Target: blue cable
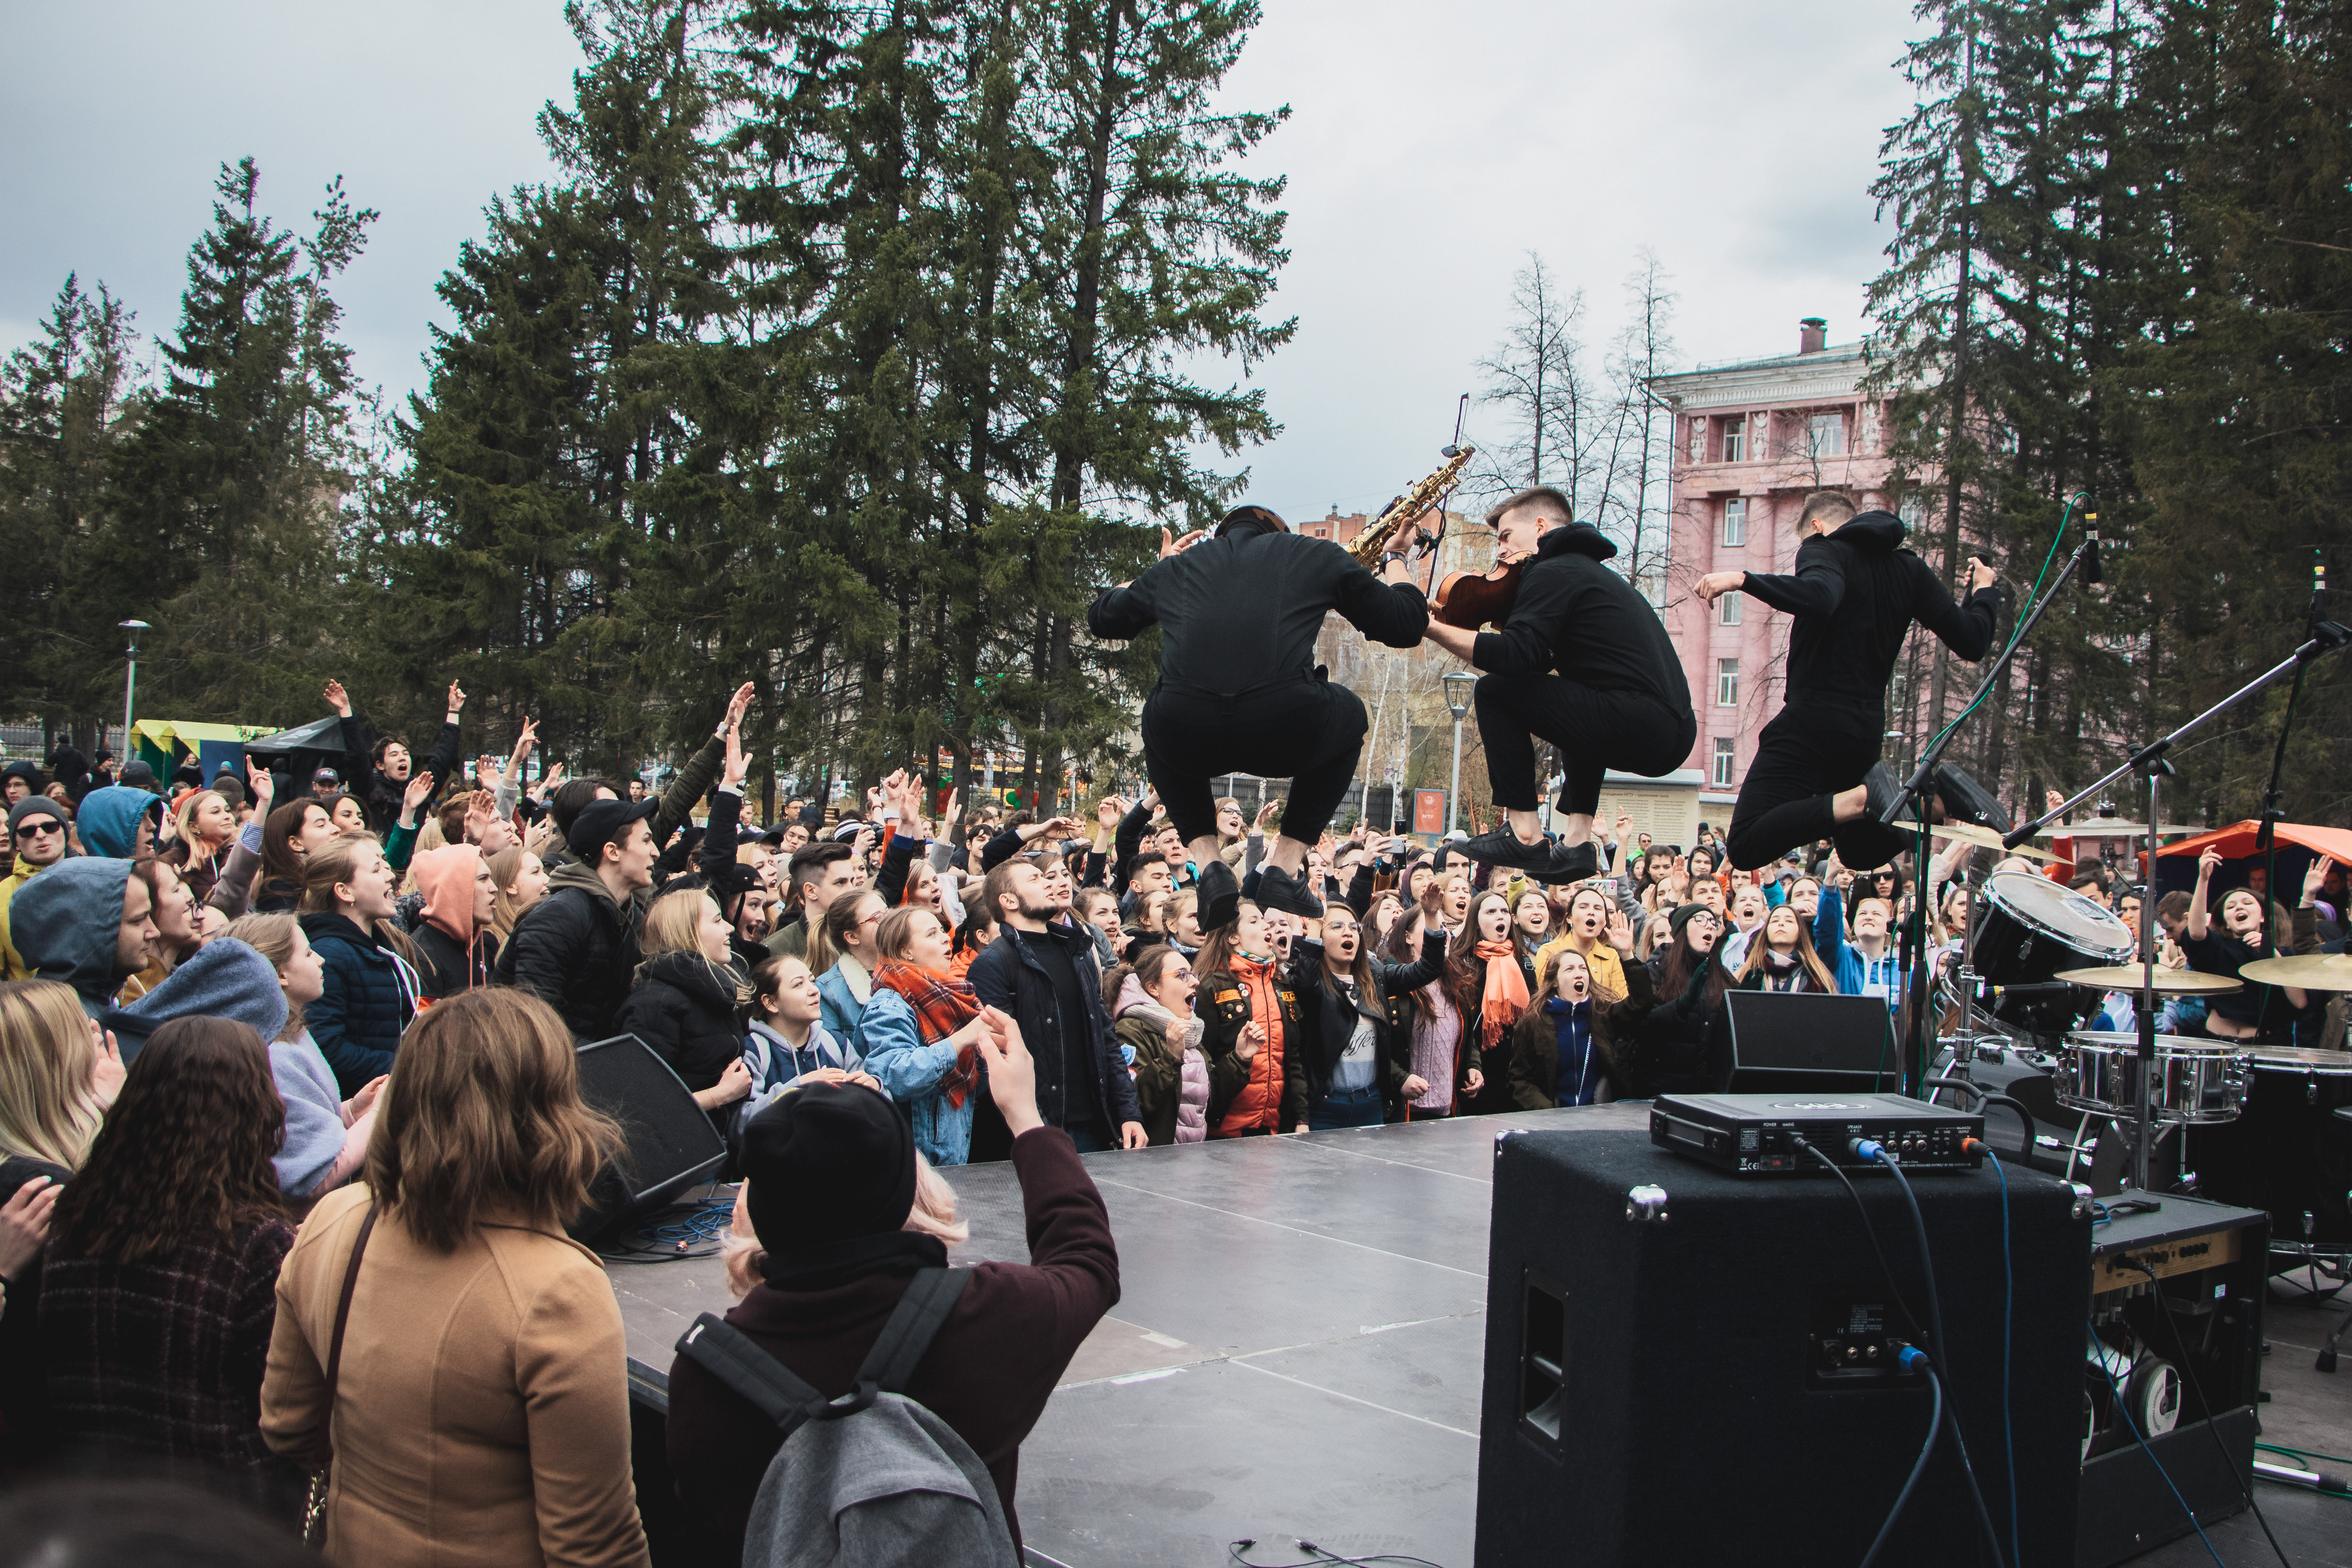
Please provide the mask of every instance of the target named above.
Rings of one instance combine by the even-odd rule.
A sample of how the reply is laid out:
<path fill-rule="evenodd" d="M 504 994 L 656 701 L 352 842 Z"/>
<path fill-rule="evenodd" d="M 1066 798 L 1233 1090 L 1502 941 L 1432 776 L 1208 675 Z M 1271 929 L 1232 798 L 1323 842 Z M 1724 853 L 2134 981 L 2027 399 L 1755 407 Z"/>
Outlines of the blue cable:
<path fill-rule="evenodd" d="M 2004 1296 L 2002 1363 L 2002 1394 L 2003 1419 L 2012 1532 L 2011 1563 L 2021 1566 L 2023 1563 L 2013 1438 L 2011 1349 L 2013 1313 L 2013 1272 L 2011 1239 L 2011 1211 L 2004 1169 L 1989 1145 L 1984 1153 L 1995 1169 L 2001 1193 Z"/>
<path fill-rule="evenodd" d="M 2095 1323 L 2091 1328 L 2091 1341 L 2095 1359 L 2110 1388 L 2115 1407 L 2179 1503 L 2218 1568 L 2226 1568 L 2195 1514 L 2133 1421 L 2126 1403 L 2102 1352 L 2106 1347 L 2098 1340 Z"/>

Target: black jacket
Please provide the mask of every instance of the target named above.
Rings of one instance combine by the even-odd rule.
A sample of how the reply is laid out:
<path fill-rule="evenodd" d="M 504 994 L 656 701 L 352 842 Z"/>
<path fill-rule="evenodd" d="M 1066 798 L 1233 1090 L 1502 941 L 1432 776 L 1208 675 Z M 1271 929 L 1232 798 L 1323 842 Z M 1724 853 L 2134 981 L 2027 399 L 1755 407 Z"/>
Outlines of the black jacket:
<path fill-rule="evenodd" d="M 1622 576 L 1602 564 L 1617 553 L 1614 543 L 1590 524 L 1573 523 L 1543 534 L 1533 558 L 1524 568 L 1509 617 L 1500 629 L 1477 636 L 1470 660 L 1476 668 L 1499 675 L 1538 675 L 1550 670 L 1595 690 L 1635 693 L 1652 699 L 1696 728 L 1681 660 L 1656 612 Z"/>
<path fill-rule="evenodd" d="M 1213 694 L 1234 694 L 1312 675 L 1315 640 L 1327 613 L 1334 609 L 1364 634 L 1391 647 L 1414 648 L 1423 637 L 1429 615 L 1417 588 L 1383 584 L 1335 542 L 1297 534 L 1236 531 L 1160 561 L 1126 587 L 1106 590 L 1089 608 L 1088 629 L 1097 637 L 1125 641 L 1155 625 L 1164 627 L 1160 679 L 1171 685 Z"/>
<path fill-rule="evenodd" d="M 1990 647 L 2001 599 L 1998 584 L 1979 590 L 1957 605 L 1933 569 L 1902 544 L 1906 526 L 1895 514 L 1875 510 L 1859 514 L 1828 535 L 1812 535 L 1799 547 L 1792 574 L 1746 574 L 1741 591 L 1795 617 L 1788 653 L 1786 700 L 1790 706 L 1814 700 L 1879 709 L 1907 631 L 1916 619 L 1965 660 L 1979 660 Z"/>
<path fill-rule="evenodd" d="M 1651 980 L 1655 1003 L 1632 1029 L 1598 1037 L 1607 1073 L 1620 1099 L 1651 1099 L 1660 1094 L 1706 1092 L 1716 1088 L 1709 1064 L 1709 1047 L 1713 1023 L 1723 1011 L 1720 1001 L 1710 1006 L 1704 1000 L 1712 963 L 1700 966 L 1678 996 L 1663 995 L 1664 955 L 1654 957 L 1644 971 Z"/>
<path fill-rule="evenodd" d="M 551 873 L 549 893 L 524 914 L 499 954 L 496 978 L 531 993 L 556 1009 L 577 1039 L 585 1042 L 610 1037 L 637 963 L 638 909 L 635 900 L 617 905 L 598 878 L 574 861 Z"/>
<path fill-rule="evenodd" d="M 1055 924 L 1040 934 L 1001 926 L 997 938 L 973 962 L 967 977 L 981 1002 L 1012 1015 L 1020 1025 L 1024 1042 L 1036 1061 L 1040 1110 L 1047 1121 L 1063 1127 L 1090 1112 L 1098 1117 L 1114 1142 L 1124 1123 L 1140 1121 L 1133 1084 L 1118 1047 L 1102 988 L 1093 938 L 1088 930 Z M 1065 1034 L 1052 978 L 1030 951 L 1031 944 L 1049 941 L 1060 943 L 1071 958 L 1086 1014 Z"/>
<path fill-rule="evenodd" d="M 496 932 L 486 929 L 480 931 L 470 948 L 429 921 L 420 921 L 410 933 L 423 997 L 437 1000 L 488 984 L 496 967 L 499 942 Z"/>
<path fill-rule="evenodd" d="M 359 800 L 371 830 L 382 837 L 399 819 L 408 781 L 392 781 L 375 766 L 373 758 L 376 737 L 365 717 L 355 714 L 340 721 L 346 751 L 344 769 L 346 791 Z M 412 759 L 411 779 L 425 773 L 434 775 L 436 796 L 457 773 L 460 764 L 460 726 L 445 721 L 432 753 L 422 759 Z M 430 798 L 423 810 L 432 810 Z"/>
<path fill-rule="evenodd" d="M 1411 1070 L 1412 993 L 1443 977 L 1445 965 L 1445 937 L 1424 932 L 1421 960 L 1412 964 L 1397 964 L 1374 956 L 1369 960 L 1378 997 L 1358 997 L 1358 1006 L 1373 1024 L 1374 1083 L 1381 1090 L 1386 1121 L 1402 1121 L 1405 1111 L 1401 1089 Z M 1349 1006 L 1342 992 L 1328 981 L 1320 942 L 1307 942 L 1297 976 L 1304 1000 L 1302 1038 L 1297 1059 L 1303 1070 L 1309 1103 L 1328 1092 L 1331 1076 L 1354 1030 L 1358 1010 Z"/>
<path fill-rule="evenodd" d="M 666 1061 L 691 1090 L 714 1088 L 729 1063 L 742 1055 L 743 1037 L 736 1023 L 736 1008 L 745 978 L 733 965 L 713 965 L 698 952 L 672 952 L 659 954 L 643 964 L 614 1021 L 614 1032 L 635 1035 Z"/>

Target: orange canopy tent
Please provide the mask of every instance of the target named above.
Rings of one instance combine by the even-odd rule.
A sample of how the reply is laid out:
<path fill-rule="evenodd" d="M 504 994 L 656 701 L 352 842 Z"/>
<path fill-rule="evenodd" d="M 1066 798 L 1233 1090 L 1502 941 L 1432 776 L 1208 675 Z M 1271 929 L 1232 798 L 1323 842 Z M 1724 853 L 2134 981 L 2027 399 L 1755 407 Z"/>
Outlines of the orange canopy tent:
<path fill-rule="evenodd" d="M 2226 859 L 2250 858 L 2257 853 L 2259 822 L 2251 818 L 2160 847 L 2162 857 L 2199 857 L 2209 847 L 2217 849 Z M 2281 823 L 2275 826 L 2274 837 L 2277 844 L 2297 846 L 2352 866 L 2352 829 Z"/>

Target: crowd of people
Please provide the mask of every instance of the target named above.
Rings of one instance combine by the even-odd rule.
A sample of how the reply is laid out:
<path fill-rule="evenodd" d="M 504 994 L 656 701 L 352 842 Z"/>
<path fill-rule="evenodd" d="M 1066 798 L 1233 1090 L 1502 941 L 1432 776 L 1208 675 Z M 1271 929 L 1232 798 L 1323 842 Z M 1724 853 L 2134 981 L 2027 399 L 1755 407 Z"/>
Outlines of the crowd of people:
<path fill-rule="evenodd" d="M 264 770 L 160 783 L 145 768 L 11 767 L 0 912 L 0 1465 L 7 1475 L 161 1470 L 195 1479 L 310 1535 L 344 1563 L 634 1563 L 647 1551 L 633 1485 L 619 1310 L 593 1256 L 564 1234 L 620 1133 L 579 1091 L 575 1046 L 628 1034 L 661 1058 L 726 1141 L 737 1197 L 733 1323 L 827 1396 L 855 1385 L 864 1348 L 916 1276 L 963 1237 L 946 1169 L 1010 1159 L 1029 1208 L 1032 1264 L 983 1266 L 938 1331 L 950 1351 L 910 1391 L 959 1432 L 992 1479 L 1013 1538 L 1017 1448 L 1072 1352 L 1118 1296 L 1118 1254 L 1080 1154 L 1636 1099 L 1707 1087 L 1709 1029 L 1732 989 L 1874 994 L 1897 1006 L 1911 984 L 1898 933 L 1921 905 L 1940 970 L 1969 921 L 1965 840 L 1944 841 L 1925 866 L 1846 867 L 1827 839 L 1745 872 L 1705 824 L 1689 847 L 1656 843 L 1622 816 L 1596 839 L 1591 876 L 1555 883 L 1359 823 L 1315 843 L 1276 900 L 1258 897 L 1278 803 L 1214 802 L 1213 860 L 1241 890 L 1204 920 L 1202 851 L 1148 794 L 1070 816 L 970 808 L 897 773 L 850 804 L 789 800 L 772 826 L 748 820 L 743 689 L 667 784 L 528 773 L 535 736 L 460 774 L 461 689 L 430 752 L 370 732 L 331 682 L 352 754 L 299 785 Z M 670 1448 L 680 1492 L 725 1553 L 739 1552 L 778 1433 L 739 1394 L 683 1358 L 673 1374 Z M 2194 893 L 2159 901 L 2165 963 L 2228 972 L 2272 951 L 2343 945 L 2344 869 L 2320 862 L 2292 914 L 2240 888 L 2209 907 L 2210 856 Z M 2313 996 L 2253 987 L 2200 1010 L 2168 1006 L 2164 1028 L 2273 1039 L 2318 1026 Z M 2091 864 L 2068 885 L 2131 920 L 2141 894 Z"/>

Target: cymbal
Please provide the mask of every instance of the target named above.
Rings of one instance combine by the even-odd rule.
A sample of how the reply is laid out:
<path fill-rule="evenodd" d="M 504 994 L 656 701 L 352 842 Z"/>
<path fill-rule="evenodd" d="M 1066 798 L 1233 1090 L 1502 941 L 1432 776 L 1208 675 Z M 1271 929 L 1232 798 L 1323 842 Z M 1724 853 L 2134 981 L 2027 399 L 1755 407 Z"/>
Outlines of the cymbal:
<path fill-rule="evenodd" d="M 2006 849 L 2002 844 L 2002 835 L 1987 828 L 1966 823 L 1946 823 L 1933 826 L 1930 831 L 1936 835 L 1962 840 L 1971 844 L 2002 850 L 2004 854 L 2047 862 L 2055 862 L 2063 858 L 2055 854 L 2023 845 Z"/>
<path fill-rule="evenodd" d="M 2251 983 L 2327 991 L 2352 991 L 2352 954 L 2309 954 L 2298 956 L 2273 958 L 2248 963 L 2241 970 L 2242 978 Z"/>
<path fill-rule="evenodd" d="M 2141 988 L 2145 978 L 2142 967 L 2135 963 L 2059 971 L 2054 977 L 2060 981 L 2105 991 L 2131 992 Z M 2223 994 L 2242 990 L 2241 982 L 2231 977 L 2189 970 L 2158 968 L 2154 971 L 2154 990 L 2168 994 Z"/>

